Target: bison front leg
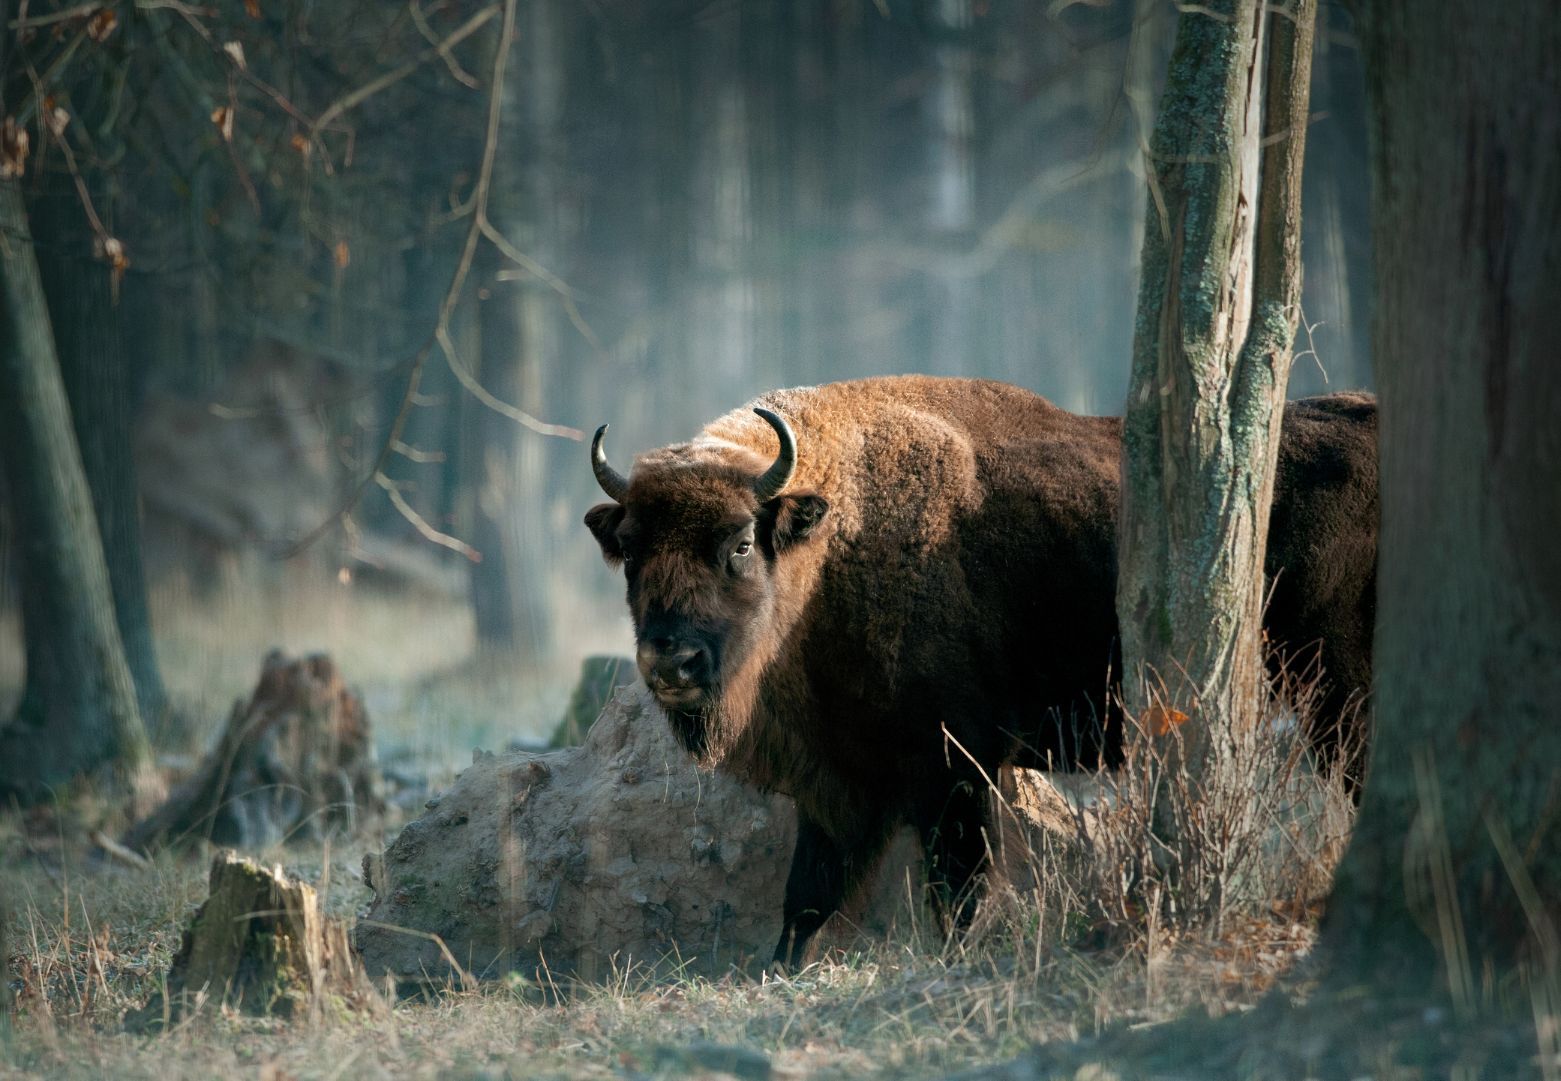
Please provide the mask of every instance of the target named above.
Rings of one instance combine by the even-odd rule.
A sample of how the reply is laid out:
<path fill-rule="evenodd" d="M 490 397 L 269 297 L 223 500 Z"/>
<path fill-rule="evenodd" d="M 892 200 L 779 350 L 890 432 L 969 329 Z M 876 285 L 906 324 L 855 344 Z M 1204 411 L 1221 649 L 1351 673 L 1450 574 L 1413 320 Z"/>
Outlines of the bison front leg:
<path fill-rule="evenodd" d="M 785 891 L 782 933 L 774 955 L 774 963 L 794 969 L 802 964 L 809 942 L 822 925 L 836 912 L 876 864 L 884 849 L 887 833 L 886 825 L 876 821 L 857 830 L 844 842 L 829 833 L 816 821 L 799 811 L 796 845 Z"/>
<path fill-rule="evenodd" d="M 980 897 L 981 877 L 988 865 L 987 799 L 983 780 L 976 776 L 956 780 L 941 799 L 929 799 L 916 809 L 913 822 L 921 837 L 932 904 L 946 931 L 962 930 L 969 925 Z"/>

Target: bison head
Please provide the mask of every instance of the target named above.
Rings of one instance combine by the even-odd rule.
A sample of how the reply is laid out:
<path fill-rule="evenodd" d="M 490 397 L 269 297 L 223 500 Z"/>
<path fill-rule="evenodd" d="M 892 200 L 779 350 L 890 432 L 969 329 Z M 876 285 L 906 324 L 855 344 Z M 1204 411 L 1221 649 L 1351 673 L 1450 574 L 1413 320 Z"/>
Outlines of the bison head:
<path fill-rule="evenodd" d="M 751 448 L 709 438 L 642 456 L 628 478 L 609 465 L 602 444 L 607 425 L 597 430 L 590 451 L 597 482 L 613 501 L 593 507 L 584 518 L 610 564 L 624 567 L 640 672 L 688 750 L 702 759 L 717 753 L 712 725 L 732 724 L 733 688 L 745 683 L 751 699 L 754 670 L 772 655 L 781 634 L 776 625 L 784 600 L 787 564 L 799 547 L 816 540 L 829 503 L 814 492 L 786 492 L 798 465 L 795 436 L 785 420 L 765 408 L 754 409 L 779 438 L 780 451 L 771 463 Z"/>

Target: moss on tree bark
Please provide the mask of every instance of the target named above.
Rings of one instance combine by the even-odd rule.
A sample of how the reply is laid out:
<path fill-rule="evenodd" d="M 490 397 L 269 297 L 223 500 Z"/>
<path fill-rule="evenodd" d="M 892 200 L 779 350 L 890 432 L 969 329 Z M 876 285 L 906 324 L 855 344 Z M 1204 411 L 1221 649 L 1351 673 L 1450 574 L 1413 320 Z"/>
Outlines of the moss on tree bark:
<path fill-rule="evenodd" d="M 1190 763 L 1198 763 L 1210 728 L 1239 731 L 1255 722 L 1265 692 L 1260 644 L 1264 553 L 1278 439 L 1300 296 L 1300 184 L 1315 3 L 1308 0 L 1284 15 L 1271 15 L 1255 0 L 1227 0 L 1184 10 L 1151 148 L 1151 177 L 1131 378 L 1124 427 L 1123 503 L 1117 607 L 1122 632 L 1127 706 L 1141 717 L 1162 692 L 1168 704 L 1197 714 L 1187 729 Z"/>

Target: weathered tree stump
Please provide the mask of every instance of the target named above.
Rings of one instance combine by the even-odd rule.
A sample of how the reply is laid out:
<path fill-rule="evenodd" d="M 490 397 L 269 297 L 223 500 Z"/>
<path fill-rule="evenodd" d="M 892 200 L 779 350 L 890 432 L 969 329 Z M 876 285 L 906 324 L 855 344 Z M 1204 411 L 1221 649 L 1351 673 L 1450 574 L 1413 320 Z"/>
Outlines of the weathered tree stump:
<path fill-rule="evenodd" d="M 325 916 L 313 887 L 227 850 L 215 856 L 210 875 L 209 896 L 194 916 L 167 975 L 166 989 L 126 1019 L 127 1028 L 147 1030 L 178 1020 L 202 1001 L 231 1007 L 251 1014 L 295 1017 L 316 1015 L 325 1007 L 375 1012 L 383 1003 L 351 951 L 345 926 Z"/>
<path fill-rule="evenodd" d="M 249 702 L 237 701 L 220 739 L 192 776 L 177 786 L 163 805 L 127 832 L 122 843 L 133 850 L 147 851 L 206 839 L 233 847 L 256 848 L 287 840 L 316 840 L 333 832 L 352 832 L 363 818 L 380 816 L 384 807 L 368 717 L 360 698 L 346 687 L 333 661 L 322 653 L 293 661 L 274 650 L 265 659 L 259 682 Z"/>

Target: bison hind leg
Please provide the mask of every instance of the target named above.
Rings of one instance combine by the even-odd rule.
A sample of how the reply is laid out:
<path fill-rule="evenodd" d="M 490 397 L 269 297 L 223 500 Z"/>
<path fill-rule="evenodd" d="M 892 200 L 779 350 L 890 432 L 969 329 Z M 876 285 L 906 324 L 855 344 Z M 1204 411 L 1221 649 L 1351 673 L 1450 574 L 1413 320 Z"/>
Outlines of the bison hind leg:
<path fill-rule="evenodd" d="M 913 822 L 922 840 L 930 898 L 946 934 L 969 927 L 980 898 L 989 861 L 988 799 L 984 780 L 978 775 L 958 777 L 938 798 L 925 799 L 913 812 Z"/>

